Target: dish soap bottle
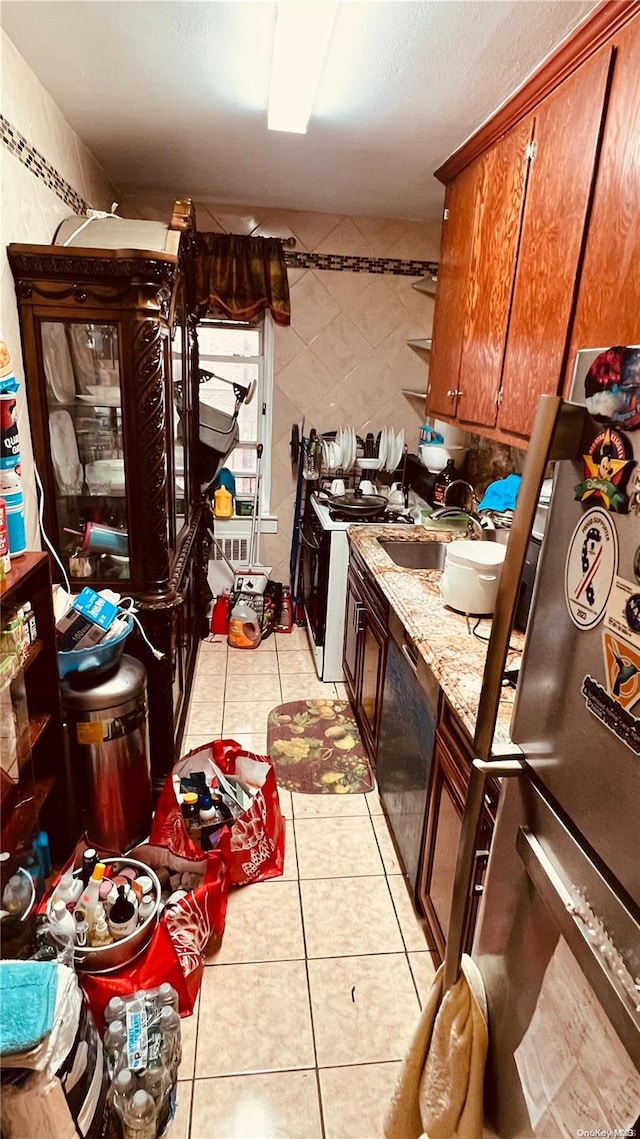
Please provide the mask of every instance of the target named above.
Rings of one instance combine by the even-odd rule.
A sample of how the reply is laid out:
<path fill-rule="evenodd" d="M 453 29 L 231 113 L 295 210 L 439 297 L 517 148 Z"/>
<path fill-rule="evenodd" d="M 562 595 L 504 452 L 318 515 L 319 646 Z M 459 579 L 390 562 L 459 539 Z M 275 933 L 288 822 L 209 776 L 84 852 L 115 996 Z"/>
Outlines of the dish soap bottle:
<path fill-rule="evenodd" d="M 440 472 L 435 481 L 433 491 L 433 503 L 436 508 L 446 505 L 445 500 L 448 486 L 455 480 L 455 465 L 453 459 L 449 459 L 446 464 L 444 470 Z"/>

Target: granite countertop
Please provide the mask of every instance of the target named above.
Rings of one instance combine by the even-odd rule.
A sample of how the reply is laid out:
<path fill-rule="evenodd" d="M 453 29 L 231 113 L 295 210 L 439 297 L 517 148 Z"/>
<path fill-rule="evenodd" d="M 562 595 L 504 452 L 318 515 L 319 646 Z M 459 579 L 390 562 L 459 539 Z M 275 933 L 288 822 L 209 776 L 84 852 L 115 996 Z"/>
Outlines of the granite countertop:
<path fill-rule="evenodd" d="M 446 697 L 472 739 L 474 735 L 488 645 L 470 632 L 478 619 L 466 617 L 446 607 L 440 598 L 439 585 L 442 571 L 406 569 L 396 565 L 376 539 L 381 538 L 412 542 L 445 541 L 453 540 L 450 533 L 424 530 L 421 526 L 405 529 L 390 525 L 360 525 L 349 528 L 348 535 L 349 543 L 357 551 L 392 607 L 426 663 L 438 681 Z M 495 736 L 495 743 L 510 744 L 509 730 L 515 690 L 505 685 L 499 707 Z M 514 630 L 509 641 L 513 649 L 507 656 L 507 668 L 516 662 L 524 646 L 524 635 Z M 478 635 L 489 638 L 492 620 L 483 618 L 477 628 Z"/>

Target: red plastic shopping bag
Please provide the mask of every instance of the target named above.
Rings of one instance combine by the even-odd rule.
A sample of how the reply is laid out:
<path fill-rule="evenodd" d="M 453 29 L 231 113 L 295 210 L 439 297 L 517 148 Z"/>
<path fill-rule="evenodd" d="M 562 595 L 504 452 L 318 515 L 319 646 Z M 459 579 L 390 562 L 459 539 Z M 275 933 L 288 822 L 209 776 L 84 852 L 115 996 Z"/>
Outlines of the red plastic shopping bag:
<path fill-rule="evenodd" d="M 282 875 L 284 864 L 285 842 L 285 824 L 281 811 L 274 771 L 269 758 L 245 750 L 234 740 L 217 740 L 205 746 L 192 750 L 176 764 L 160 795 L 153 820 L 150 842 L 159 845 L 169 845 L 186 859 L 200 858 L 203 854 L 187 834 L 175 793 L 173 776 L 180 777 L 203 771 L 209 781 L 216 781 L 216 765 L 224 774 L 237 776 L 255 792 L 251 806 L 231 825 L 229 885 L 244 885 Z"/>
<path fill-rule="evenodd" d="M 128 857 L 152 867 L 168 890 L 185 889 L 186 895 L 163 909 L 157 925 L 147 945 L 136 959 L 114 972 L 97 974 L 78 970 L 78 979 L 90 1005 L 93 1016 L 99 1028 L 103 1028 L 103 1011 L 112 996 L 129 994 L 139 989 L 153 988 L 167 980 L 178 992 L 180 1014 L 189 1015 L 193 1010 L 201 982 L 208 943 L 221 938 L 224 930 L 229 886 L 230 836 L 226 828 L 220 832 L 215 848 L 207 852 L 197 851 L 197 857 L 186 858 L 167 844 L 144 843 L 123 855 L 101 849 L 100 854 L 107 857 Z M 83 850 L 90 844 L 84 839 L 61 873 L 80 864 Z M 45 911 L 50 894 L 46 894 L 39 906 L 40 913 Z"/>
<path fill-rule="evenodd" d="M 201 984 L 207 946 L 215 939 L 220 939 L 224 931 L 229 883 L 229 835 L 225 830 L 220 836 L 218 848 L 187 862 L 164 847 L 145 844 L 131 852 L 133 856 L 151 866 L 158 872 L 163 867 L 170 869 L 173 883 L 180 879 L 184 888 L 192 884 L 185 896 L 163 910 L 154 934 L 144 952 L 133 962 L 114 973 L 106 974 L 79 973 L 78 977 L 98 1025 L 102 1027 L 103 1011 L 111 997 L 151 988 L 167 981 L 178 991 L 180 1015 L 188 1015 L 192 1012 Z"/>

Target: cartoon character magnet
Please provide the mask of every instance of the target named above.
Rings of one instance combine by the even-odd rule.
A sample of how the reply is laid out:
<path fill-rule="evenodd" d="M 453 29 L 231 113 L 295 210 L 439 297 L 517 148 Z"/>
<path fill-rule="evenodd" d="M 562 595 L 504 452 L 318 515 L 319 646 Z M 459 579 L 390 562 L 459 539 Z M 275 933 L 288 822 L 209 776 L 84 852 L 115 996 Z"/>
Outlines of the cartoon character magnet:
<path fill-rule="evenodd" d="M 585 468 L 585 479 L 575 487 L 575 499 L 604 506 L 608 510 L 618 513 L 626 513 L 628 509 L 628 499 L 626 487 L 631 471 L 635 464 L 632 449 L 623 435 L 610 427 L 596 436 L 584 458 Z"/>
<path fill-rule="evenodd" d="M 629 432 L 640 427 L 640 347 L 615 346 L 599 354 L 591 365 L 585 378 L 585 397 L 588 410 L 597 421 L 614 425 Z"/>

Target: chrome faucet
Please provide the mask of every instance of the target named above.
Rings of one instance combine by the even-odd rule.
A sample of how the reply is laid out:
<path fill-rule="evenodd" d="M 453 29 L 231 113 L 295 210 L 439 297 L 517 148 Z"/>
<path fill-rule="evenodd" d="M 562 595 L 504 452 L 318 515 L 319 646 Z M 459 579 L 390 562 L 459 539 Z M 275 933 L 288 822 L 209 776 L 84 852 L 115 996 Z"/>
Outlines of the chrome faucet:
<path fill-rule="evenodd" d="M 473 486 L 465 480 L 458 479 L 453 481 L 446 487 L 443 506 L 433 511 L 430 517 L 434 520 L 444 519 L 448 517 L 463 516 L 467 518 L 467 525 L 465 536 L 471 538 L 486 540 L 489 536 L 487 532 L 496 530 L 493 522 L 488 518 L 482 519 L 476 511 L 477 502 Z M 471 510 L 465 507 L 456 507 L 447 503 L 451 490 L 458 486 L 464 486 L 467 492 L 467 499 L 471 499 Z"/>

